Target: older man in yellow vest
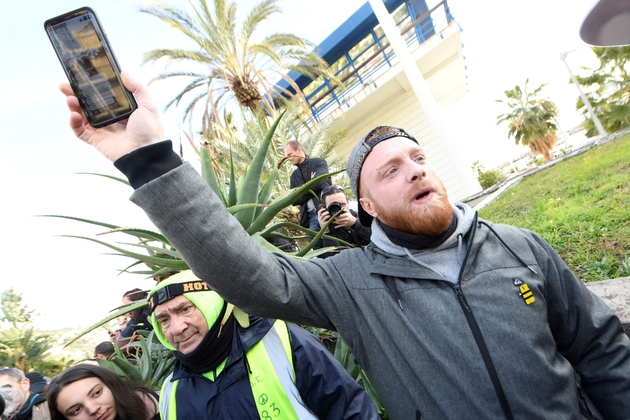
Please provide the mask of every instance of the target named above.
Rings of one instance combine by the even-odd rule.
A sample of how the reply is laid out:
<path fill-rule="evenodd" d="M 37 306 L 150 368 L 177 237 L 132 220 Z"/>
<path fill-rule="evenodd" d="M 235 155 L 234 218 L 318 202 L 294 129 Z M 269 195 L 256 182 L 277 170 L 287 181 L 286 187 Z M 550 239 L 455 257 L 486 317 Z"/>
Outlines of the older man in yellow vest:
<path fill-rule="evenodd" d="M 157 336 L 164 345 L 175 352 L 177 360 L 174 373 L 164 382 L 160 397 L 160 411 L 163 419 L 191 418 L 200 419 L 218 418 L 261 419 L 379 419 L 378 414 L 368 395 L 333 357 L 317 338 L 298 326 L 280 321 L 250 316 L 241 326 L 235 319 L 231 306 L 226 302 L 203 281 L 196 278 L 189 272 L 183 272 L 161 283 L 149 294 L 149 303 L 152 309 L 151 319 Z"/>

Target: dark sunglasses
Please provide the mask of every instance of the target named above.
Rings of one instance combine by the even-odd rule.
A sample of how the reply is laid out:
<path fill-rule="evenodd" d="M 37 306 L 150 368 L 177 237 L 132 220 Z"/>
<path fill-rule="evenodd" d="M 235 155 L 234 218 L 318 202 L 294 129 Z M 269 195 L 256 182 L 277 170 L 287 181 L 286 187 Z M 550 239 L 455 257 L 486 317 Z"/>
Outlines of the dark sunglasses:
<path fill-rule="evenodd" d="M 344 193 L 344 188 L 338 185 L 333 185 L 326 187 L 321 191 L 320 196 L 320 201 L 323 201 L 323 198 L 328 195 L 340 192 Z"/>

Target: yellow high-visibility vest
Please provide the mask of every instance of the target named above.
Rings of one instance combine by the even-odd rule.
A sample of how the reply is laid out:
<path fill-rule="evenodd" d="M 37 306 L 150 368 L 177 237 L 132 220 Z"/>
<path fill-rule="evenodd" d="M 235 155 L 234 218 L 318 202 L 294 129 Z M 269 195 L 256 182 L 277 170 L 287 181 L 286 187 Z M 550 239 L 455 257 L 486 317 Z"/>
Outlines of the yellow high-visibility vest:
<path fill-rule="evenodd" d="M 283 321 L 277 320 L 274 325 L 265 335 L 262 340 L 253 345 L 247 352 L 247 358 L 249 365 L 249 379 L 259 416 L 261 420 L 284 419 L 308 420 L 317 418 L 304 403 L 297 388 L 288 325 Z M 160 395 L 160 412 L 163 420 L 177 420 L 176 392 L 179 381 L 171 382 L 172 373 L 163 383 Z"/>

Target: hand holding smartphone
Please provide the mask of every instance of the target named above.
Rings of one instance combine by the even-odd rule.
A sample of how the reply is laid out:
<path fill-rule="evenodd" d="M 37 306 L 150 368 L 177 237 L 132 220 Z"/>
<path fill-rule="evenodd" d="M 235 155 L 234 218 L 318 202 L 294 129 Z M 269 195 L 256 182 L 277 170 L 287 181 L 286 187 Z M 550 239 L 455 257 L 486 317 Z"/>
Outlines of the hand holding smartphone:
<path fill-rule="evenodd" d="M 129 117 L 133 111 L 137 108 L 137 104 L 132 94 L 124 86 L 121 79 L 119 66 L 96 14 L 91 8 L 84 7 L 47 20 L 44 24 L 48 36 L 53 46 L 88 122 L 92 127 L 102 127 Z"/>

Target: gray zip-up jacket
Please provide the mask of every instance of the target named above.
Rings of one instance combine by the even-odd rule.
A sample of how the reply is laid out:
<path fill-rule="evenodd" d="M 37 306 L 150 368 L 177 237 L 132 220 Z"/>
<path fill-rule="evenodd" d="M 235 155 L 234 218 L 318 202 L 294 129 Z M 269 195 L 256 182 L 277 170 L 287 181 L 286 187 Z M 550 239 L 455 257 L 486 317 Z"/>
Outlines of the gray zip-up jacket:
<path fill-rule="evenodd" d="M 249 313 L 337 330 L 364 369 L 392 419 L 573 419 L 590 418 L 580 408 L 583 397 L 591 400 L 605 419 L 630 419 L 630 342 L 622 331 L 620 322 L 607 306 L 579 281 L 549 244 L 531 231 L 474 220 L 466 237 L 466 252 L 457 284 L 451 282 L 408 258 L 388 254 L 371 244 L 367 249 L 349 249 L 331 258 L 306 261 L 268 252 L 256 245 L 193 168 L 186 163 L 158 177 L 154 172 L 143 185 L 138 184 L 132 197 L 183 256 L 197 276 L 205 280 L 226 299 Z M 576 372 L 581 378 L 581 393 L 576 380 Z"/>

